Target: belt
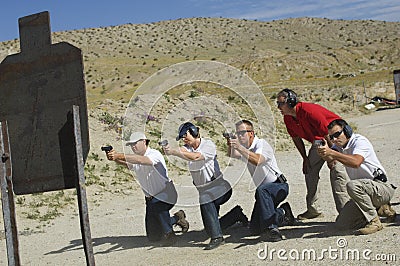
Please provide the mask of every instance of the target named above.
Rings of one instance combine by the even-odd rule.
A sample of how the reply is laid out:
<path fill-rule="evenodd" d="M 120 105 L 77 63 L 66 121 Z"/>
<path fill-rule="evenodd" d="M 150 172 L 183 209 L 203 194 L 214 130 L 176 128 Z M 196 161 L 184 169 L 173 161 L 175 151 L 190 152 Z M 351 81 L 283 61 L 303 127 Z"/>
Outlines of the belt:
<path fill-rule="evenodd" d="M 382 174 L 378 176 L 373 179 L 373 181 L 379 181 L 385 183 L 387 180 L 387 178 L 385 174 Z"/>
<path fill-rule="evenodd" d="M 286 177 L 282 174 L 281 175 L 277 177 L 277 179 L 272 183 L 286 183 L 287 181 Z"/>
<path fill-rule="evenodd" d="M 156 196 L 160 193 L 162 193 L 162 192 L 167 190 L 168 189 L 168 185 L 172 185 L 173 183 L 172 179 L 171 181 L 166 182 L 166 185 L 164 189 L 156 194 L 155 196 L 145 196 L 145 201 L 147 202 L 152 200 Z"/>

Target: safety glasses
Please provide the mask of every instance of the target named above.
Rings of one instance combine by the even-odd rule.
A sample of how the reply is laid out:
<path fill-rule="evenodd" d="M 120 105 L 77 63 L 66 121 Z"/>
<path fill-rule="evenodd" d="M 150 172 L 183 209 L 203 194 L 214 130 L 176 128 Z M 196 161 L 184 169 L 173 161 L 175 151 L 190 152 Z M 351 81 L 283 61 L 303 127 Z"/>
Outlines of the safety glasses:
<path fill-rule="evenodd" d="M 343 130 L 339 130 L 341 131 L 338 131 L 331 135 L 329 135 L 329 137 L 332 141 L 334 138 L 338 138 L 343 132 Z"/>
<path fill-rule="evenodd" d="M 240 130 L 242 131 L 238 131 L 235 133 L 239 136 L 242 136 L 248 132 L 252 132 L 254 130 Z"/>

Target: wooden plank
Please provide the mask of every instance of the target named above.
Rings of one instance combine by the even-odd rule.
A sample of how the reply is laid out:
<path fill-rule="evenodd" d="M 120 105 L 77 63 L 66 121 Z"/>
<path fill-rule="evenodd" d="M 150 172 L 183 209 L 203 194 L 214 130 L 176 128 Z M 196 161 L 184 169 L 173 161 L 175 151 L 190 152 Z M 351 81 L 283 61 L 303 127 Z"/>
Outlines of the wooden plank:
<path fill-rule="evenodd" d="M 12 169 L 11 160 L 11 156 L 9 144 L 7 121 L 2 121 L 4 122 L 0 122 L 0 153 L 1 157 L 0 168 L 0 175 L 1 197 L 6 240 L 7 251 L 8 265 L 13 266 L 20 265 L 19 250 L 18 234 L 16 222 L 16 218 L 15 205 L 13 191 L 13 186 L 11 178 Z"/>
<path fill-rule="evenodd" d="M 81 131 L 80 126 L 79 110 L 79 106 L 74 105 L 73 108 L 74 132 L 75 140 L 77 165 L 78 171 L 77 188 L 78 203 L 80 218 L 81 231 L 86 260 L 87 265 L 95 265 L 95 261 L 94 257 L 93 248 L 90 229 L 89 216 L 87 202 L 85 184 L 84 167 L 84 163 L 82 149 Z"/>

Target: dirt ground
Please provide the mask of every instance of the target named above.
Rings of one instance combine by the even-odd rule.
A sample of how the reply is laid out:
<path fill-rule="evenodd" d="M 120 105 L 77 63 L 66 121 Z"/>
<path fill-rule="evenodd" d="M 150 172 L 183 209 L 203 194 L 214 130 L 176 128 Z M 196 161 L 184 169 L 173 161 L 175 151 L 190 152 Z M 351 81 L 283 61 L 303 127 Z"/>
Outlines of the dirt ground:
<path fill-rule="evenodd" d="M 209 241 L 203 229 L 198 206 L 175 206 L 171 212 L 184 208 L 191 226 L 189 232 L 183 235 L 179 234 L 179 240 L 174 247 L 155 247 L 146 240 L 144 228 L 144 201 L 142 191 L 135 191 L 125 194 L 107 194 L 98 199 L 88 198 L 91 232 L 96 265 L 254 265 L 272 263 L 276 265 L 311 265 L 323 263 L 329 265 L 359 265 L 363 264 L 378 265 L 398 265 L 400 258 L 400 215 L 394 223 L 386 224 L 381 232 L 366 236 L 357 236 L 350 232 L 337 232 L 331 228 L 336 214 L 329 182 L 328 168 L 324 166 L 321 173 L 320 188 L 320 201 L 324 216 L 296 226 L 280 228 L 286 239 L 276 243 L 264 242 L 261 237 L 249 236 L 245 227 L 232 227 L 225 233 L 226 244 L 212 251 L 206 251 L 202 249 Z M 22 265 L 85 265 L 85 257 L 82 245 L 77 207 L 65 211 L 64 215 L 53 220 L 51 224 L 43 228 L 26 231 L 25 228 L 35 228 L 35 221 L 24 219 L 17 217 L 17 224 L 19 231 L 19 249 Z M 357 131 L 370 139 L 393 184 L 400 186 L 399 164 L 400 158 L 400 142 L 398 133 L 400 126 L 400 108 L 375 112 L 371 114 L 346 119 L 357 126 Z M 301 172 L 301 161 L 297 151 L 276 153 L 278 164 L 289 180 L 290 190 L 288 200 L 295 215 L 305 211 L 305 187 L 304 178 Z M 222 215 L 238 204 L 242 206 L 246 215 L 250 216 L 254 200 L 253 192 L 249 190 L 250 175 L 245 170 L 242 179 L 234 186 L 232 198 L 220 209 Z M 0 265 L 7 265 L 6 247 L 2 216 L 0 222 Z M 238 163 L 225 169 L 225 176 L 238 171 L 243 171 L 244 164 Z M 396 211 L 400 214 L 400 195 L 397 191 L 392 202 Z M 93 195 L 88 187 L 88 195 Z"/>

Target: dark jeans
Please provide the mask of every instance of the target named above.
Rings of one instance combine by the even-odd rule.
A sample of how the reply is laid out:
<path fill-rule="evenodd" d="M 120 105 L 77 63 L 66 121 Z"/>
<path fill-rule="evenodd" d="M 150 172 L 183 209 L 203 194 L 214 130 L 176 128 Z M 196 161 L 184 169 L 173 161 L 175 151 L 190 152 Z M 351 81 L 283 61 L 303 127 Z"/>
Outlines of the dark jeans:
<path fill-rule="evenodd" d="M 166 193 L 168 192 L 163 192 L 154 197 L 150 200 L 146 199 L 146 208 L 145 221 L 146 235 L 150 241 L 159 241 L 162 237 L 164 235 L 173 231 L 173 226 L 177 221 L 177 217 L 173 216 L 171 218 L 169 211 L 175 204 L 177 202 L 165 202 L 158 199 L 163 197 L 162 193 Z M 174 194 L 177 191 L 169 191 L 168 193 Z"/>
<path fill-rule="evenodd" d="M 289 191 L 289 187 L 287 183 L 263 183 L 257 187 L 255 194 L 255 202 L 253 210 L 251 217 L 250 226 L 250 230 L 254 233 L 258 234 L 268 229 L 276 228 L 283 223 L 284 214 L 283 210 L 277 207 L 287 196 Z"/>
<path fill-rule="evenodd" d="M 216 186 L 208 189 L 204 191 L 199 192 L 199 202 L 201 203 L 200 208 L 204 227 L 208 235 L 212 239 L 218 238 L 223 236 L 222 231 L 218 217 L 219 215 L 220 206 L 229 200 L 232 194 L 232 190 L 230 189 L 221 196 L 214 200 L 214 196 L 216 191 L 222 190 Z"/>

